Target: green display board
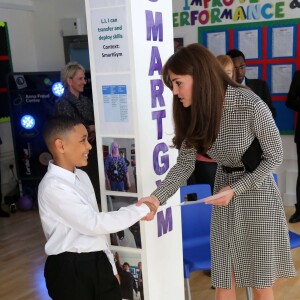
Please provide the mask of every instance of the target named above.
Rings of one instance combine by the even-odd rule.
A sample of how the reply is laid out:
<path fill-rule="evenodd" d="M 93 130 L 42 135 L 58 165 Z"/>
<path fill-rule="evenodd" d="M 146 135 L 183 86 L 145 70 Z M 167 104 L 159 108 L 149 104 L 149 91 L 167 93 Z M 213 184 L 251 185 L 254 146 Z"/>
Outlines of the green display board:
<path fill-rule="evenodd" d="M 9 42 L 8 31 L 6 22 L 0 22 L 0 71 L 1 69 L 0 76 L 0 122 L 6 122 L 9 120 L 10 112 L 9 105 L 9 101 L 7 85 L 7 76 L 12 70 L 11 56 Z"/>

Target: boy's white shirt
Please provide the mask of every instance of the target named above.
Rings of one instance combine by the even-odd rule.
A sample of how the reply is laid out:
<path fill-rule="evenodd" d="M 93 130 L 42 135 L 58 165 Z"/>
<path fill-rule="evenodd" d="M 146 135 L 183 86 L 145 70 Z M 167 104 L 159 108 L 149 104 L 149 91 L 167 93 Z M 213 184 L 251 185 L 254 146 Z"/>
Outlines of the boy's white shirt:
<path fill-rule="evenodd" d="M 39 185 L 38 194 L 39 212 L 44 233 L 47 241 L 45 247 L 45 251 L 47 255 L 53 255 L 65 252 L 93 252 L 103 250 L 107 255 L 113 267 L 114 274 L 117 274 L 113 256 L 110 250 L 106 235 L 112 233 L 114 233 L 129 227 L 138 221 L 147 214 L 150 210 L 147 205 L 143 204 L 141 206 L 131 205 L 127 207 L 122 207 L 120 210 L 111 212 L 99 212 L 94 190 L 88 175 L 83 171 L 79 169 L 75 169 L 73 173 L 54 164 L 51 160 L 48 166 L 48 170 Z"/>

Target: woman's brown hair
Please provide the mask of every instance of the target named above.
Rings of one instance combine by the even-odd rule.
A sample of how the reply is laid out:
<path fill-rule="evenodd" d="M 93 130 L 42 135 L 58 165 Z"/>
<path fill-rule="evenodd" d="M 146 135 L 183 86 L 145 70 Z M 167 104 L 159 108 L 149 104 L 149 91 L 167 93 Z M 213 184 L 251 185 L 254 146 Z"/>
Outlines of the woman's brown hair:
<path fill-rule="evenodd" d="M 168 59 L 163 68 L 162 75 L 164 83 L 172 90 L 172 83 L 169 77 L 169 70 L 178 75 L 191 75 L 193 79 L 192 104 L 189 108 L 184 108 L 177 95 L 173 95 L 173 115 L 175 130 L 175 135 L 173 139 L 173 143 L 176 148 L 180 148 L 184 140 L 188 147 L 195 147 L 201 153 L 205 154 L 208 149 L 216 139 L 218 134 L 223 110 L 223 105 L 226 89 L 229 84 L 233 86 L 240 86 L 234 81 L 230 79 L 211 52 L 199 44 L 192 44 L 182 48 L 175 53 Z"/>

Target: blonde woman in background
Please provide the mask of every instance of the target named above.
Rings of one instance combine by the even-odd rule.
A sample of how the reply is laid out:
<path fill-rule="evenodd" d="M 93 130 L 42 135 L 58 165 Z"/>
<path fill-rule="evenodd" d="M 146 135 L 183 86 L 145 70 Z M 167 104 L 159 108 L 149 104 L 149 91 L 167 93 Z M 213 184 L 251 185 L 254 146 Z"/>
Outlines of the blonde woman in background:
<path fill-rule="evenodd" d="M 234 80 L 236 80 L 235 69 L 234 64 L 230 56 L 226 55 L 220 55 L 216 57 L 218 61 L 221 65 L 229 77 L 233 79 Z"/>

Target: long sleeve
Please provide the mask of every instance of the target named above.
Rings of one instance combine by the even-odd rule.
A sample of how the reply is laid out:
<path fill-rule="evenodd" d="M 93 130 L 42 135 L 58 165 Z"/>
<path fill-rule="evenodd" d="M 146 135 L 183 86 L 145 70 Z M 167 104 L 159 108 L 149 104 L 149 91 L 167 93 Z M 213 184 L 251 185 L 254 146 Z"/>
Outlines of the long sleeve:
<path fill-rule="evenodd" d="M 99 212 L 95 210 L 93 206 L 89 205 L 85 200 L 80 193 L 74 193 L 74 190 L 69 189 L 61 180 L 57 181 L 48 182 L 48 186 L 40 196 L 41 200 L 39 204 L 41 209 L 45 210 L 47 215 L 51 215 L 53 219 L 67 227 L 75 230 L 79 233 L 83 235 L 93 236 L 114 233 L 129 227 L 138 221 L 149 212 L 149 208 L 145 205 L 138 207 L 134 205 L 123 207 L 119 211 L 105 212 Z"/>
<path fill-rule="evenodd" d="M 282 142 L 280 136 L 279 131 L 272 117 L 270 112 L 264 103 L 260 101 L 256 101 L 254 105 L 253 118 L 253 127 L 255 135 L 258 139 L 260 144 L 263 151 L 263 158 L 258 167 L 251 173 L 247 173 L 236 182 L 231 185 L 236 195 L 238 195 L 250 189 L 254 189 L 260 186 L 263 182 L 265 177 L 269 176 L 269 174 L 275 170 L 282 162 L 283 158 L 283 153 Z"/>
<path fill-rule="evenodd" d="M 164 204 L 167 200 L 169 198 L 179 189 L 179 187 L 186 184 L 186 181 L 190 176 L 195 168 L 196 150 L 195 148 L 187 148 L 184 142 L 179 150 L 179 154 L 177 159 L 177 163 L 171 168 L 166 177 L 161 184 L 152 194 L 156 196 L 159 200 L 161 204 Z"/>

